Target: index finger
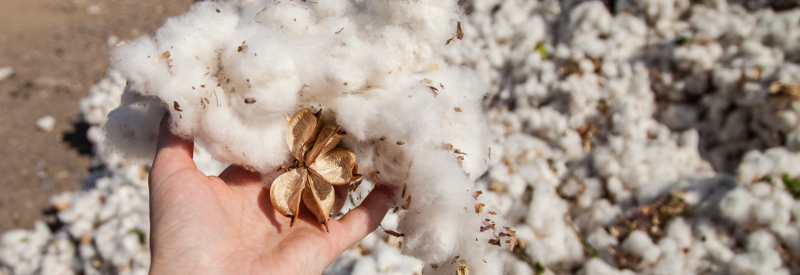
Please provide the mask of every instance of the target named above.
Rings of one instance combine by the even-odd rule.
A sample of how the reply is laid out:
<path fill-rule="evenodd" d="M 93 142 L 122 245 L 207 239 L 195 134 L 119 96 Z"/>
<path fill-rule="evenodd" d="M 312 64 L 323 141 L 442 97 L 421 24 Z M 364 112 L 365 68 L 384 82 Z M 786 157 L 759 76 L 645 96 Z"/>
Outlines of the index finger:
<path fill-rule="evenodd" d="M 170 123 L 169 112 L 162 117 L 160 124 L 159 135 L 157 143 L 157 150 L 150 174 L 150 189 L 154 189 L 159 182 L 152 180 L 163 178 L 184 170 L 190 170 L 197 171 L 196 166 L 192 158 L 194 146 L 193 140 L 185 140 L 173 134 L 170 130 L 169 123 Z"/>

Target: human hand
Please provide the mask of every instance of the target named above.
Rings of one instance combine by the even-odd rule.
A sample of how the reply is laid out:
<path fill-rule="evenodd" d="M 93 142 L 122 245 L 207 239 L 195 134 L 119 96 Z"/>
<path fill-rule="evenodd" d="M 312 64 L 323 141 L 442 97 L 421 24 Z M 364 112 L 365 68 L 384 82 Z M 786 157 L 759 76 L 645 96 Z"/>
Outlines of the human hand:
<path fill-rule="evenodd" d="M 381 187 L 374 189 L 360 206 L 350 211 L 340 219 L 329 221 L 329 233 L 304 206 L 294 226 L 289 227 L 290 219 L 281 215 L 274 209 L 269 197 L 270 191 L 263 183 L 259 174 L 231 165 L 217 177 L 205 175 L 197 170 L 192 158 L 194 142 L 181 139 L 169 131 L 169 119 L 166 115 L 161 122 L 157 153 L 149 176 L 150 210 L 150 220 L 151 274 L 320 274 L 344 251 L 362 239 L 376 228 L 388 211 L 389 190 Z M 337 197 L 337 202 L 344 202 L 343 198 Z"/>

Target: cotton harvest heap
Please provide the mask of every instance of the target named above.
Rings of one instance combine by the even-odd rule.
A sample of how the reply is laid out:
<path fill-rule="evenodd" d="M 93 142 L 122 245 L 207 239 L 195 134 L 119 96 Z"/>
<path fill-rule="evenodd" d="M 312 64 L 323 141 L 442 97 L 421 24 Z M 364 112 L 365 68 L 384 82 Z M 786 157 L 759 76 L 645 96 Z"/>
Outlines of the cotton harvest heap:
<path fill-rule="evenodd" d="M 105 132 L 110 146 L 127 158 L 150 160 L 154 153 L 159 120 L 166 110 L 170 114 L 171 131 L 185 138 L 194 140 L 219 161 L 243 165 L 261 173 L 265 183 L 270 183 L 283 173 L 278 167 L 290 167 L 297 157 L 287 146 L 285 117 L 306 108 L 315 113 L 323 111 L 321 125 L 338 125 L 347 133 L 339 144 L 357 157 L 358 172 L 364 175 L 363 190 L 378 182 L 397 189 L 394 205 L 399 221 L 394 231 L 404 233 L 402 253 L 427 261 L 425 273 L 451 273 L 460 266 L 447 264 L 458 255 L 476 274 L 500 274 L 502 264 L 497 247 L 490 244 L 513 244 L 513 236 L 497 237 L 492 230 L 480 230 L 488 223 L 504 226 L 502 218 L 477 210 L 474 181 L 486 171 L 490 156 L 488 127 L 480 103 L 487 88 L 472 70 L 450 64 L 441 55 L 462 41 L 457 1 L 380 1 L 250 2 L 205 2 L 196 4 L 187 14 L 168 20 L 155 36 L 128 41 L 112 52 L 113 67 L 129 81 L 120 107 L 109 114 Z"/>

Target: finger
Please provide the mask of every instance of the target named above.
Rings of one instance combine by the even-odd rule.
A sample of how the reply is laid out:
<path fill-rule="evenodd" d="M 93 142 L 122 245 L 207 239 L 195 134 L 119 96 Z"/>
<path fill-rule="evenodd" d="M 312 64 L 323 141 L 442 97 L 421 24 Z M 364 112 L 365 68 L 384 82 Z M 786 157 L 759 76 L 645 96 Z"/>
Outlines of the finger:
<path fill-rule="evenodd" d="M 356 208 L 344 215 L 338 222 L 343 228 L 343 238 L 336 238 L 338 251 L 344 251 L 361 240 L 377 228 L 389 210 L 390 205 L 391 189 L 385 186 L 380 185 L 376 185 L 375 189 L 372 190 L 364 201 Z"/>
<path fill-rule="evenodd" d="M 192 140 L 185 140 L 171 133 L 169 125 L 170 121 L 168 112 L 162 119 L 160 124 L 159 135 L 157 143 L 157 150 L 153 165 L 150 173 L 151 179 L 151 188 L 154 188 L 153 184 L 159 184 L 159 180 L 152 180 L 163 178 L 186 169 L 196 170 L 195 164 L 192 158 L 194 145 Z"/>

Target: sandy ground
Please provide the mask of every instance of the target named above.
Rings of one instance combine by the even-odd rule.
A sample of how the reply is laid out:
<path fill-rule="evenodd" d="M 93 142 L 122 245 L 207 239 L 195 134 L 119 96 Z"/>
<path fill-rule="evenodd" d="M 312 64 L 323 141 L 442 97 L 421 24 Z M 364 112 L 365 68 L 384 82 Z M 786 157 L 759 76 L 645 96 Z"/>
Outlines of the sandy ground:
<path fill-rule="evenodd" d="M 13 77 L 0 81 L 0 176 L 0 232 L 16 228 L 31 228 L 36 219 L 50 221 L 56 220 L 48 213 L 48 200 L 53 195 L 78 188 L 90 169 L 91 149 L 85 137 L 86 126 L 77 124 L 76 108 L 80 99 L 87 95 L 92 85 L 103 77 L 108 67 L 109 36 L 117 36 L 121 40 L 131 39 L 144 34 L 152 34 L 167 18 L 185 12 L 191 4 L 191 0 L 166 1 L 144 0 L 3 0 L 0 8 L 0 67 L 11 67 L 17 72 Z M 38 131 L 35 126 L 36 120 L 49 114 L 57 120 L 53 132 Z"/>

